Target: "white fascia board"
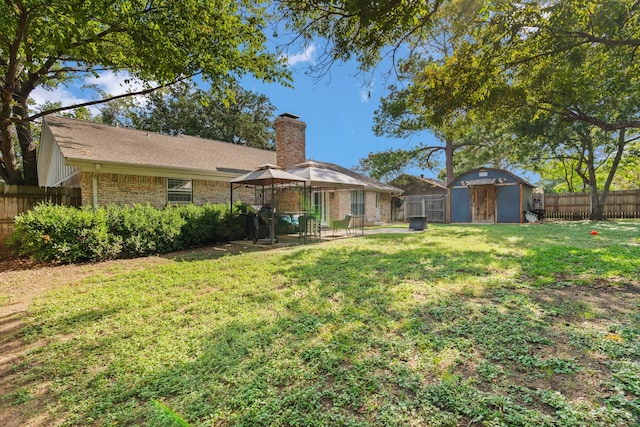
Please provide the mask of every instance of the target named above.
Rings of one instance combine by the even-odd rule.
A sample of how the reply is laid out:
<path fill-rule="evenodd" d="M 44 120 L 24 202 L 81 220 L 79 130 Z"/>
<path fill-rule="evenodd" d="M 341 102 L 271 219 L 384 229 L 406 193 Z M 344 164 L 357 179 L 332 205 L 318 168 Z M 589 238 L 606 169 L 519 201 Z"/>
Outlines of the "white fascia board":
<path fill-rule="evenodd" d="M 81 160 L 67 159 L 67 164 L 73 166 L 77 166 L 84 172 L 90 172 L 109 173 L 126 175 L 152 176 L 191 179 L 195 179 L 213 181 L 222 181 L 226 182 L 240 175 L 240 172 L 236 173 L 207 170 L 176 168 L 154 166 L 113 163 L 108 163 L 96 161 L 85 161 Z"/>
<path fill-rule="evenodd" d="M 51 188 L 53 187 L 57 187 L 61 185 L 64 182 L 68 180 L 81 173 L 81 171 L 82 170 L 78 169 L 71 174 L 63 178 L 56 182 L 50 183 L 52 184 L 47 186 Z"/>

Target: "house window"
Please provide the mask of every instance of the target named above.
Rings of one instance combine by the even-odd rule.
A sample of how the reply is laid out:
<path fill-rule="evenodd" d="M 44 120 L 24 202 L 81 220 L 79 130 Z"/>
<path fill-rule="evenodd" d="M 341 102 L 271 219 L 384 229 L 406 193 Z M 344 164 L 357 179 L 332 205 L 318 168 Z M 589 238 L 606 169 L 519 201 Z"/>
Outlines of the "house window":
<path fill-rule="evenodd" d="M 167 178 L 167 199 L 168 203 L 190 203 L 192 200 L 192 181 L 189 179 L 181 179 Z"/>
<path fill-rule="evenodd" d="M 352 190 L 351 193 L 351 215 L 364 215 L 365 211 L 365 192 L 361 190 Z"/>
<path fill-rule="evenodd" d="M 321 224 L 328 224 L 328 217 L 329 219 L 328 211 L 327 192 L 314 192 L 314 212 L 321 220 Z"/>

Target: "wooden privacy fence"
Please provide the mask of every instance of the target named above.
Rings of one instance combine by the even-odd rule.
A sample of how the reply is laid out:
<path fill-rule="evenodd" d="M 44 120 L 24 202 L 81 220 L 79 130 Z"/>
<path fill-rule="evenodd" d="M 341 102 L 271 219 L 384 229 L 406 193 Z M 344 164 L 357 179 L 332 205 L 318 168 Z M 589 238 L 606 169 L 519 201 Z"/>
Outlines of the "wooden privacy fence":
<path fill-rule="evenodd" d="M 427 222 L 433 222 L 444 223 L 446 216 L 446 205 L 447 195 L 418 195 L 406 196 L 398 198 L 401 202 L 394 203 L 394 221 L 409 221 L 410 218 L 426 218 Z"/>
<path fill-rule="evenodd" d="M 81 200 L 79 188 L 45 188 L 25 186 L 20 186 L 0 184 L 0 253 L 4 243 L 13 230 L 14 221 L 15 217 L 22 213 L 31 209 L 37 204 L 41 202 L 49 202 L 54 204 L 72 206 L 80 206 Z"/>
<path fill-rule="evenodd" d="M 544 203 L 545 217 L 552 219 L 569 219 L 576 220 L 587 219 L 591 212 L 590 196 L 589 193 L 565 193 L 561 194 L 544 194 Z M 615 191 L 611 191 L 608 195 L 605 205 L 604 214 L 606 218 L 640 218 L 640 189 L 635 190 Z"/>

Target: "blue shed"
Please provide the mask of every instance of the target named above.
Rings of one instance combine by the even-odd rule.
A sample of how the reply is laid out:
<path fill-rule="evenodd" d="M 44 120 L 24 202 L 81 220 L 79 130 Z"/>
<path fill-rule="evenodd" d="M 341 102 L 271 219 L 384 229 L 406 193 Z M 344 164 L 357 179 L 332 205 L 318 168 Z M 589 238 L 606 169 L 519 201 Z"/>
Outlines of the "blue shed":
<path fill-rule="evenodd" d="M 521 178 L 506 170 L 489 168 L 482 168 L 466 172 L 458 176 L 448 185 L 449 197 L 449 223 L 525 223 L 524 211 L 530 210 L 533 203 L 533 186 Z"/>

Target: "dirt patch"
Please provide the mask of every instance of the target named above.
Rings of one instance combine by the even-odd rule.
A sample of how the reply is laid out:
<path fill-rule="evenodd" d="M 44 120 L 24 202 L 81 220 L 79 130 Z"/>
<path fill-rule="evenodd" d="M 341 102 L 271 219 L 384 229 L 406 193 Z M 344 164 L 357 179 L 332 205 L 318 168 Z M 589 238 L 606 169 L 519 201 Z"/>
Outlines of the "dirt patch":
<path fill-rule="evenodd" d="M 60 287 L 77 283 L 90 275 L 112 271 L 124 272 L 142 269 L 155 264 L 170 262 L 169 260 L 157 257 L 150 257 L 141 259 L 122 260 L 80 265 L 44 265 L 21 259 L 5 260 L 0 265 L 0 327 L 0 392 L 0 396 L 19 398 L 20 382 L 20 374 L 15 368 L 29 351 L 30 347 L 22 339 L 22 331 L 25 326 L 25 318 L 28 314 L 28 310 L 34 300 L 50 291 Z M 7 402 L 1 402 L 5 407 L 0 408 L 0 425 L 7 427 L 31 425 L 36 426 L 52 426 L 52 420 L 33 421 L 29 424 L 25 424 L 21 416 L 24 409 L 7 405 Z M 41 399 L 34 399 L 29 402 L 29 410 L 35 413 L 39 412 L 37 406 L 43 404 Z M 37 346 L 37 342 L 30 345 Z"/>
<path fill-rule="evenodd" d="M 612 323 L 622 322 L 629 315 L 637 312 L 640 295 L 640 281 L 633 282 L 599 278 L 590 285 L 573 285 L 557 289 L 546 289 L 528 293 L 533 299 L 542 303 L 548 307 L 563 307 L 564 311 L 555 316 L 548 338 L 555 342 L 552 347 L 538 346 L 536 356 L 543 360 L 550 358 L 561 358 L 578 362 L 585 369 L 572 375 L 556 374 L 550 375 L 546 378 L 533 378 L 526 376 L 514 381 L 528 387 L 561 391 L 570 401 L 588 403 L 592 397 L 602 392 L 603 383 L 610 372 L 606 356 L 595 351 L 578 352 L 569 344 L 570 338 L 567 331 L 571 329 L 600 331 L 605 334 Z"/>
<path fill-rule="evenodd" d="M 5 427 L 48 426 L 57 424 L 52 419 L 29 418 L 29 423 L 25 423 L 24 412 L 39 413 L 46 401 L 46 386 L 37 393 L 41 398 L 30 400 L 27 405 L 12 406 L 6 399 L 19 399 L 20 381 L 20 373 L 15 370 L 31 347 L 37 347 L 37 343 L 33 343 L 29 347 L 24 341 L 21 334 L 25 326 L 25 318 L 34 300 L 57 288 L 78 283 L 87 277 L 97 274 L 120 274 L 144 269 L 151 266 L 174 262 L 184 262 L 215 258 L 245 252 L 268 249 L 264 246 L 245 242 L 237 242 L 182 251 L 164 255 L 142 258 L 109 261 L 91 264 L 69 265 L 44 264 L 21 258 L 4 256 L 0 262 L 0 400 L 0 419 L 0 425 Z"/>

